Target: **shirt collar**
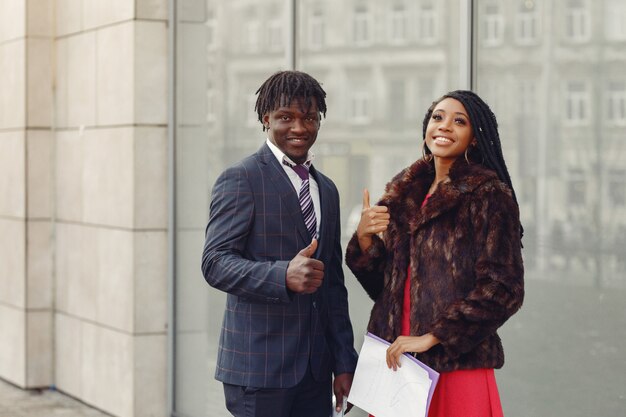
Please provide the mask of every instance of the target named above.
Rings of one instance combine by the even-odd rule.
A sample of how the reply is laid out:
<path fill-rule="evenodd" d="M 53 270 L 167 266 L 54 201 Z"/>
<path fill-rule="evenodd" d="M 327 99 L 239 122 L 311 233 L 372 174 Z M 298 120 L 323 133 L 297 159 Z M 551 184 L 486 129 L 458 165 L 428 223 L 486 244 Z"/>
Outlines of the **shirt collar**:
<path fill-rule="evenodd" d="M 287 156 L 275 145 L 269 139 L 266 139 L 266 143 L 281 165 L 285 163 L 290 166 L 298 165 L 294 162 Z M 307 159 L 302 165 L 306 166 L 307 170 L 311 166 L 315 156 L 310 150 L 307 155 Z"/>

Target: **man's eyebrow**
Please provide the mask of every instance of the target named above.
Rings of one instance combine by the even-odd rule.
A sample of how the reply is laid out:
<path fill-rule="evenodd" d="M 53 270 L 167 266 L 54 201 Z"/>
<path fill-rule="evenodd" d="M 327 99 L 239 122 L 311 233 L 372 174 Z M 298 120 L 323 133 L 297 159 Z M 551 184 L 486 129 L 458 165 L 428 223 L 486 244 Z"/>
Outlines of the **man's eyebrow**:
<path fill-rule="evenodd" d="M 299 112 L 305 115 L 316 115 L 320 112 L 313 110 L 304 111 L 300 110 L 298 111 L 288 108 L 279 108 L 274 111 L 277 113 L 293 114 L 297 112 Z"/>

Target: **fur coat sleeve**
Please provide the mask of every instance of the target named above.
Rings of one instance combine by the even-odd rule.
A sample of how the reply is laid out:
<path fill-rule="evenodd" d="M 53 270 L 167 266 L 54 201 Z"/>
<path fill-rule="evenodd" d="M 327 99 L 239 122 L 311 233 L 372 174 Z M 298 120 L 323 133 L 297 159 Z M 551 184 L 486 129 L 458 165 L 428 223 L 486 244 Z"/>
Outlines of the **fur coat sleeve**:
<path fill-rule="evenodd" d="M 431 331 L 440 341 L 444 348 L 451 357 L 455 358 L 472 350 L 490 335 L 494 334 L 501 325 L 521 307 L 524 293 L 523 282 L 523 272 L 519 234 L 520 229 L 518 208 L 508 191 L 500 183 L 484 185 L 480 192 L 483 198 L 475 200 L 472 211 L 476 245 L 477 245 L 474 267 L 475 278 L 473 288 L 463 297 L 450 304 L 434 321 Z"/>
<path fill-rule="evenodd" d="M 346 262 L 349 267 L 370 298 L 375 301 L 382 292 L 384 284 L 385 257 L 386 251 L 383 241 L 377 236 L 373 236 L 372 241 L 372 246 L 364 252 L 360 249 L 357 236 L 355 232 L 349 243 L 346 253 Z"/>

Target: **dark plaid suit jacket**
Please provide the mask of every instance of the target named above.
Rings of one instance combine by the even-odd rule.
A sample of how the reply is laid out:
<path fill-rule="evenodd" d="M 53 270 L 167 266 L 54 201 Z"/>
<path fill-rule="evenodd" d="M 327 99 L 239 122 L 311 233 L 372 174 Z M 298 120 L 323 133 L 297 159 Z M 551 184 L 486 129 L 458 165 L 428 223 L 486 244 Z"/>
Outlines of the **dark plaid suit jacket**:
<path fill-rule="evenodd" d="M 265 143 L 259 151 L 222 173 L 214 185 L 201 269 L 209 285 L 228 293 L 221 334 L 215 378 L 226 383 L 244 386 L 271 388 L 287 388 L 296 385 L 303 377 L 309 363 L 316 380 L 329 380 L 332 371 L 336 375 L 355 370 L 357 357 L 353 344 L 353 334 L 348 312 L 347 294 L 341 264 L 339 197 L 334 183 L 312 167 L 311 172 L 319 186 L 321 209 L 319 245 L 314 256 L 325 264 L 324 284 L 312 295 L 298 295 L 287 289 L 285 279 L 288 262 L 311 241 L 303 220 L 296 190 L 269 147 Z"/>

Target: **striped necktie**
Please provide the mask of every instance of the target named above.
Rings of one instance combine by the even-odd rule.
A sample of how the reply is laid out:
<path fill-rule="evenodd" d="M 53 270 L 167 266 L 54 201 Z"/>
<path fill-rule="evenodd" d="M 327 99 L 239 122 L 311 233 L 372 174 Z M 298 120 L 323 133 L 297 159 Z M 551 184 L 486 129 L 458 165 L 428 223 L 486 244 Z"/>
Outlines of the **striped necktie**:
<path fill-rule="evenodd" d="M 303 165 L 295 165 L 293 166 L 289 165 L 298 175 L 302 179 L 302 184 L 299 193 L 299 201 L 305 224 L 312 238 L 317 238 L 317 230 L 316 217 L 315 213 L 309 185 L 309 171 L 307 167 Z"/>

